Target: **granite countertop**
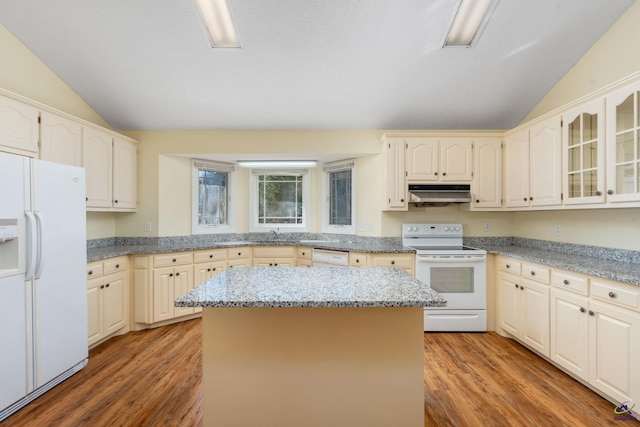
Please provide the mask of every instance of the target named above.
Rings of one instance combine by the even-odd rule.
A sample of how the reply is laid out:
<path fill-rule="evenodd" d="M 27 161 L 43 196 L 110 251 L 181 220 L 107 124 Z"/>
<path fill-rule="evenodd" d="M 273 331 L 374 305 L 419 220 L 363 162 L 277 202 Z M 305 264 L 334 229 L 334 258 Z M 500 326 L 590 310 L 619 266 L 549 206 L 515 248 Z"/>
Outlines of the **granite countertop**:
<path fill-rule="evenodd" d="M 361 267 L 357 268 L 335 267 L 248 267 L 227 270 L 176 300 L 175 305 L 181 307 L 445 307 L 447 302 L 444 298 L 398 267 Z"/>

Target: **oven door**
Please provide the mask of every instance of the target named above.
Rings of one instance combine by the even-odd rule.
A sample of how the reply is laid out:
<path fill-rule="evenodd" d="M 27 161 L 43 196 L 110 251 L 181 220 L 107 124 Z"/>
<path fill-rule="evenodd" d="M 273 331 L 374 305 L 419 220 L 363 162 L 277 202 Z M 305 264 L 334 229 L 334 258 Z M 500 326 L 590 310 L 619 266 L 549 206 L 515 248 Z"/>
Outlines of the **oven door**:
<path fill-rule="evenodd" d="M 460 257 L 416 254 L 416 278 L 426 284 L 444 297 L 447 301 L 446 309 L 481 310 L 486 309 L 486 255 L 467 255 Z"/>

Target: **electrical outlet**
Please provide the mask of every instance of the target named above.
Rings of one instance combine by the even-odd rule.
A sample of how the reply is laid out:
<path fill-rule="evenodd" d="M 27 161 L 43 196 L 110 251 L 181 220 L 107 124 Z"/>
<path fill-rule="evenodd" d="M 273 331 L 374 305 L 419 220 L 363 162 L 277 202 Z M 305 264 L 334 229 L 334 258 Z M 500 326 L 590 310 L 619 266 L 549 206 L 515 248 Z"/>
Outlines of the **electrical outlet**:
<path fill-rule="evenodd" d="M 366 225 L 366 230 L 367 232 L 371 232 L 372 230 L 372 224 L 371 222 L 367 222 Z"/>
<path fill-rule="evenodd" d="M 357 231 L 362 232 L 364 232 L 366 230 L 366 226 L 364 222 L 358 222 L 357 225 Z"/>
<path fill-rule="evenodd" d="M 555 225 L 554 232 L 556 236 L 560 236 L 561 234 L 561 226 L 559 225 Z"/>
<path fill-rule="evenodd" d="M 490 232 L 491 230 L 491 224 L 487 222 L 487 223 L 484 224 L 484 231 L 486 232 Z"/>
<path fill-rule="evenodd" d="M 151 232 L 151 222 L 145 222 L 144 225 L 144 232 Z"/>

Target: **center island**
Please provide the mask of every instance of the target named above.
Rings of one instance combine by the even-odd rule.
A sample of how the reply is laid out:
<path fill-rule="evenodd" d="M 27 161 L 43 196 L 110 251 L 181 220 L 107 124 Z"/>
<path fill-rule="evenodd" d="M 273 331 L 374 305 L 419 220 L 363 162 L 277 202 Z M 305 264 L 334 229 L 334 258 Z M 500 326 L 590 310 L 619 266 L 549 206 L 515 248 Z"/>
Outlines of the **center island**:
<path fill-rule="evenodd" d="M 181 307 L 203 307 L 203 426 L 422 426 L 424 421 L 423 338 L 423 307 L 441 307 L 447 304 L 441 296 L 398 267 L 250 267 L 229 269 L 176 300 L 175 305 Z"/>

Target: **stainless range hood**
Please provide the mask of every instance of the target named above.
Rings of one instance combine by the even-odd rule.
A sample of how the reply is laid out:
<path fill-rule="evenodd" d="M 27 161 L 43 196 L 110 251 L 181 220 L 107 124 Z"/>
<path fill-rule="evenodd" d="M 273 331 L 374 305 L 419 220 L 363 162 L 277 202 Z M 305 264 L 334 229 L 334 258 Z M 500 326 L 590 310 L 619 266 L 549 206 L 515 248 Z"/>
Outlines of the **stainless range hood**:
<path fill-rule="evenodd" d="M 470 184 L 409 184 L 408 189 L 410 196 L 410 202 L 418 206 L 444 206 L 453 203 L 471 203 Z"/>

